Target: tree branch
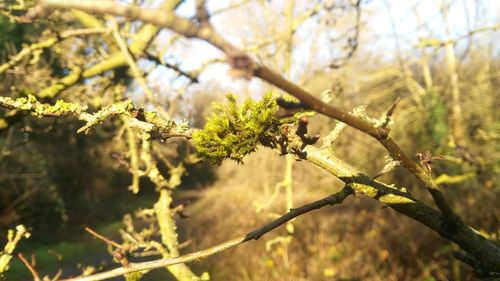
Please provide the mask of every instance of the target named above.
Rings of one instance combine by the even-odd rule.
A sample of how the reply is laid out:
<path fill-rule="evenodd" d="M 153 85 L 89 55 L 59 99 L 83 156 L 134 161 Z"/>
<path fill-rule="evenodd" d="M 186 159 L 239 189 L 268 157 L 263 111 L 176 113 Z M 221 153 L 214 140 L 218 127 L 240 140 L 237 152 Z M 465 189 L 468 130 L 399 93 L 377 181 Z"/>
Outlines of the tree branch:
<path fill-rule="evenodd" d="M 145 262 L 131 263 L 126 267 L 121 267 L 108 271 L 92 275 L 79 277 L 63 280 L 61 281 L 92 281 L 103 280 L 134 272 L 153 269 L 172 265 L 182 263 L 197 261 L 225 250 L 249 241 L 258 239 L 272 230 L 301 215 L 321 208 L 328 205 L 334 205 L 342 203 L 347 197 L 353 193 L 352 189 L 346 185 L 341 191 L 314 202 L 290 210 L 289 212 L 275 220 L 242 236 L 219 244 L 204 250 L 181 256 L 175 258 L 161 259 Z"/>
<path fill-rule="evenodd" d="M 18 257 L 22 262 L 28 269 L 32 275 L 34 281 L 41 281 L 42 279 L 40 277 L 38 273 L 32 264 L 26 259 L 22 253 L 18 253 Z"/>
<path fill-rule="evenodd" d="M 119 249 L 123 248 L 123 246 L 116 242 L 98 233 L 94 230 L 89 227 L 85 227 L 85 231 L 86 231 L 98 239 L 104 242 L 109 245 L 111 245 Z"/>
<path fill-rule="evenodd" d="M 189 73 L 183 70 L 177 65 L 169 63 L 168 62 L 162 63 L 158 55 L 154 55 L 152 52 L 148 51 L 145 53 L 146 59 L 147 59 L 152 61 L 159 65 L 162 65 L 175 71 L 179 74 L 185 77 L 191 81 L 191 83 L 198 83 L 199 81 L 197 76 L 191 73 Z"/>
<path fill-rule="evenodd" d="M 348 164 L 333 155 L 328 149 L 322 150 L 316 148 L 312 146 L 307 146 L 301 156 L 306 160 L 336 176 L 345 183 L 350 185 L 354 191 L 356 195 L 364 195 L 376 200 L 405 215 L 418 221 L 437 232 L 441 236 L 454 242 L 478 260 L 476 271 L 493 273 L 500 272 L 500 249 L 472 228 L 464 224 L 453 233 L 449 232 L 447 228 L 442 222 L 442 214 L 413 197 L 405 188 L 398 188 L 375 180 L 370 177 L 363 174 Z"/>
<path fill-rule="evenodd" d="M 66 39 L 70 37 L 80 36 L 85 35 L 90 35 L 106 33 L 109 30 L 105 28 L 87 28 L 89 29 L 84 29 L 68 30 L 61 32 L 58 36 L 54 36 L 44 40 L 44 41 L 36 43 L 26 46 L 18 53 L 15 56 L 11 57 L 9 61 L 1 65 L 0 66 L 0 74 L 4 73 L 8 69 L 16 65 L 24 58 L 32 54 L 36 51 L 52 47 L 62 39 Z"/>
<path fill-rule="evenodd" d="M 116 43 L 118 46 L 123 56 L 126 60 L 133 77 L 136 79 L 145 94 L 148 101 L 154 104 L 154 98 L 152 92 L 148 86 L 146 81 L 143 75 L 139 69 L 133 56 L 130 51 L 127 43 L 120 33 L 119 26 L 114 18 L 110 18 L 112 26 L 112 33 Z"/>
<path fill-rule="evenodd" d="M 184 124 L 178 124 L 170 120 L 164 120 L 158 117 L 155 113 L 149 112 L 145 112 L 141 109 L 136 109 L 130 100 L 119 102 L 103 108 L 97 112 L 92 114 L 87 112 L 87 107 L 74 103 L 70 103 L 59 100 L 53 105 L 39 102 L 35 97 L 30 95 L 26 98 L 13 99 L 9 97 L 0 97 L 0 107 L 15 109 L 21 111 L 29 112 L 36 116 L 56 117 L 67 116 L 71 116 L 87 123 L 76 132 L 86 134 L 95 126 L 116 115 L 124 115 L 131 118 L 130 126 L 132 126 L 162 139 L 173 137 L 180 137 L 191 138 L 191 130 Z"/>

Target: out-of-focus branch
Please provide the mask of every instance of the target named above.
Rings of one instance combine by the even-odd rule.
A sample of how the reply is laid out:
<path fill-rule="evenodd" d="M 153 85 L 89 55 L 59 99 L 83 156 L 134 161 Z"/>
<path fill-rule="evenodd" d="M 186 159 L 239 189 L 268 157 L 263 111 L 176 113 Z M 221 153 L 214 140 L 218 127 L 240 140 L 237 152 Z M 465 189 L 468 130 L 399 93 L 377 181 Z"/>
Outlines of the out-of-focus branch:
<path fill-rule="evenodd" d="M 500 24 L 496 24 L 496 25 L 481 27 L 470 31 L 464 34 L 452 39 L 446 40 L 442 40 L 431 38 L 421 38 L 419 41 L 418 46 L 421 47 L 429 47 L 438 48 L 446 46 L 446 44 L 455 44 L 459 41 L 465 39 L 466 39 L 478 33 L 489 31 L 496 31 L 500 29 Z"/>
<path fill-rule="evenodd" d="M 60 41 L 60 40 L 70 38 L 68 37 L 82 36 L 107 33 L 108 29 L 104 28 L 88 28 L 86 29 L 67 30 L 62 32 L 57 36 L 53 36 L 43 41 L 26 46 L 18 53 L 15 56 L 11 57 L 9 61 L 1 65 L 0 66 L 0 74 L 4 73 L 8 69 L 16 65 L 26 57 L 33 54 L 34 52 L 51 47 Z"/>
<path fill-rule="evenodd" d="M 183 263 L 197 261 L 238 245 L 252 240 L 256 240 L 272 230 L 301 215 L 321 208 L 325 206 L 339 204 L 343 202 L 348 196 L 352 194 L 352 190 L 349 186 L 345 186 L 341 191 L 324 198 L 291 210 L 289 212 L 275 220 L 242 236 L 219 244 L 204 250 L 181 256 L 175 258 L 163 259 L 145 262 L 135 263 L 131 263 L 126 267 L 122 267 L 105 272 L 92 275 L 63 280 L 66 281 L 92 281 L 103 280 L 123 275 L 129 273 L 157 268 Z"/>
<path fill-rule="evenodd" d="M 26 259 L 22 253 L 18 253 L 18 257 L 21 261 L 28 269 L 32 275 L 34 281 L 58 281 L 62 273 L 62 269 L 59 269 L 54 276 L 54 277 L 50 278 L 49 276 L 45 276 L 41 278 L 35 267 L 36 261 L 34 255 L 31 256 L 31 262 Z"/>
<path fill-rule="evenodd" d="M 361 6 L 362 0 L 358 0 L 354 3 L 354 7 L 356 12 L 355 23 L 354 27 L 350 30 L 354 29 L 354 33 L 352 37 L 348 37 L 348 44 L 349 50 L 346 55 L 340 58 L 335 59 L 334 61 L 330 63 L 330 68 L 338 68 L 345 64 L 356 52 L 358 48 L 361 28 Z"/>
<path fill-rule="evenodd" d="M 477 33 L 479 33 L 487 31 L 496 31 L 500 29 L 500 24 L 495 24 L 497 25 L 481 27 L 470 31 L 465 34 L 455 38 L 453 41 L 455 43 L 460 40 L 465 39 L 474 35 Z"/>
<path fill-rule="evenodd" d="M 125 122 L 125 128 L 127 135 L 127 141 L 129 149 L 130 164 L 129 170 L 132 176 L 132 182 L 129 188 L 134 194 L 138 193 L 139 191 L 140 177 L 144 174 L 139 168 L 139 158 L 137 146 L 137 139 L 136 135 L 134 131 L 127 122 L 126 118 L 123 118 Z"/>
<path fill-rule="evenodd" d="M 88 227 L 85 227 L 85 231 L 86 231 L 98 239 L 99 239 L 109 245 L 113 246 L 117 248 L 122 248 L 122 245 L 98 233 L 94 230 Z"/>
<path fill-rule="evenodd" d="M 179 74 L 185 77 L 191 81 L 193 83 L 198 83 L 198 77 L 195 75 L 191 73 L 187 72 L 183 70 L 177 65 L 166 62 L 162 62 L 158 56 L 149 51 L 148 50 L 145 54 L 145 58 L 154 62 L 160 65 L 162 65 L 175 71 Z"/>
<path fill-rule="evenodd" d="M 149 103 L 153 104 L 158 111 L 158 113 L 167 118 L 170 118 L 170 116 L 157 101 L 154 96 L 153 93 L 147 84 L 146 80 L 142 73 L 139 69 L 137 65 L 136 60 L 131 53 L 127 43 L 120 33 L 118 25 L 115 19 L 111 17 L 113 36 L 122 54 L 126 60 L 133 77 L 139 84 L 145 94 L 146 99 Z"/>
<path fill-rule="evenodd" d="M 89 78 L 117 68 L 123 66 L 127 65 L 127 60 L 120 50 L 112 53 L 104 60 L 86 69 L 83 69 L 75 67 L 68 75 L 54 82 L 48 87 L 39 92 L 37 96 L 44 98 L 53 98 L 59 94 L 63 90 L 77 83 L 82 78 Z M 147 48 L 155 37 L 159 30 L 157 26 L 149 24 L 146 24 L 135 34 L 133 42 L 129 46 L 130 52 L 134 55 L 142 54 Z M 100 24 L 96 19 L 88 15 L 73 12 L 72 14 L 80 20 L 83 20 L 85 24 L 93 26 Z M 165 10 L 166 12 L 171 13 L 176 8 L 180 1 L 176 0 L 177 1 L 165 1 L 160 7 L 161 11 Z M 105 5 L 105 2 L 100 2 L 99 5 L 92 4 L 95 6 Z M 106 2 L 111 4 L 114 2 Z"/>
<path fill-rule="evenodd" d="M 155 203 L 154 208 L 160 231 L 162 243 L 169 250 L 162 252 L 163 259 L 167 259 L 174 258 L 179 256 L 179 247 L 177 231 L 177 227 L 175 221 L 175 211 L 171 208 L 172 200 L 172 194 L 170 189 L 162 188 L 159 192 L 160 196 L 157 202 Z M 197 280 L 199 279 L 185 263 L 178 263 L 166 267 L 167 269 L 177 280 Z M 180 177 L 185 171 L 181 164 L 182 171 L 178 174 L 179 179 L 178 183 L 180 184 Z M 171 188 L 176 187 L 171 184 Z M 176 177 L 177 175 L 171 175 L 171 176 Z"/>
<path fill-rule="evenodd" d="M 38 92 L 35 96 L 45 99 L 50 99 L 55 97 L 63 90 L 74 85 L 82 79 L 89 78 L 117 68 L 123 66 L 127 65 L 127 60 L 119 50 L 113 52 L 105 59 L 86 69 L 74 66 L 66 76 L 56 80 L 52 84 Z M 146 49 L 159 30 L 158 27 L 151 25 L 143 25 L 135 35 L 133 40 L 129 47 L 131 53 L 135 55 L 142 54 Z M 87 34 L 91 30 L 109 30 L 95 17 L 82 11 L 72 10 L 71 13 L 80 23 L 87 27 Z M 13 111 L 7 116 L 0 118 L 0 132 L 10 127 L 10 126 L 23 119 L 24 115 L 22 112 L 17 112 Z M 165 1 L 160 7 L 169 11 L 174 10 L 180 2 L 179 0 L 173 1 Z M 45 41 L 33 45 L 37 46 L 50 46 L 57 43 L 58 38 L 50 38 Z M 31 53 L 23 49 L 20 54 L 13 57 L 17 60 L 21 60 L 25 55 Z M 76 36 L 75 31 L 69 30 L 61 33 L 61 36 Z M 18 63 L 11 61 L 1 66 L 7 69 Z M 115 50 L 117 48 L 112 44 L 113 40 L 107 40 L 111 50 Z M 110 39 L 107 33 L 104 39 Z M 86 33 L 81 30 L 80 32 Z"/>
<path fill-rule="evenodd" d="M 0 97 L 0 107 L 9 108 L 32 113 L 34 115 L 39 117 L 42 116 L 52 117 L 71 116 L 87 123 L 77 131 L 80 133 L 87 133 L 95 126 L 116 115 L 124 115 L 131 118 L 130 125 L 160 138 L 164 139 L 172 137 L 183 137 L 190 138 L 192 131 L 188 129 L 185 124 L 178 124 L 170 120 L 164 120 L 158 117 L 155 113 L 149 112 L 144 112 L 143 110 L 135 108 L 130 100 L 119 102 L 106 107 L 93 114 L 86 111 L 86 107 L 74 103 L 70 103 L 59 100 L 53 105 L 39 102 L 35 97 L 30 95 L 26 98 L 13 99 L 9 97 Z"/>
<path fill-rule="evenodd" d="M 210 24 L 209 21 L 210 16 L 206 6 L 206 0 L 196 0 L 196 18 L 198 22 L 199 25 L 202 26 L 208 25 Z"/>
<path fill-rule="evenodd" d="M 18 122 L 24 118 L 26 114 L 23 114 L 25 113 L 13 110 L 4 115 L 1 119 L 0 117 L 0 133 L 5 131 L 9 129 L 12 125 Z"/>
<path fill-rule="evenodd" d="M 130 52 L 126 42 L 121 35 L 119 29 L 117 22 L 111 17 L 113 36 L 116 43 L 119 47 L 122 54 L 125 58 L 132 74 L 139 84 L 144 92 L 149 102 L 154 102 L 153 94 L 147 85 L 146 81 L 144 78 L 135 61 L 135 59 Z"/>
<path fill-rule="evenodd" d="M 222 14 L 229 11 L 237 9 L 253 1 L 251 0 L 242 0 L 241 2 L 235 3 L 228 6 L 224 7 L 212 12 L 210 15 L 210 17 L 212 17 L 216 15 Z"/>
<path fill-rule="evenodd" d="M 22 262 L 28 269 L 32 275 L 34 281 L 40 281 L 42 280 L 39 275 L 38 273 L 32 264 L 26 259 L 22 253 L 19 253 L 18 256 L 19 258 Z"/>
<path fill-rule="evenodd" d="M 130 166 L 133 180 L 137 182 L 130 187 L 135 194 L 139 191 L 139 185 L 138 180 L 140 176 L 148 177 L 151 182 L 155 185 L 156 189 L 159 193 L 159 199 L 154 205 L 153 209 L 159 228 L 162 243 L 155 241 L 149 241 L 145 243 L 157 249 L 164 259 L 179 257 L 179 246 L 176 223 L 175 220 L 176 210 L 171 207 L 172 203 L 172 190 L 181 185 L 181 177 L 185 174 L 186 170 L 182 162 L 175 166 L 169 166 L 169 178 L 164 177 L 158 167 L 157 162 L 152 152 L 152 147 L 151 134 L 144 132 L 140 133 L 141 145 L 140 154 L 136 148 L 135 133 L 129 126 L 126 128 L 129 138 L 130 156 Z M 165 267 L 177 280 L 199 280 L 200 278 L 194 274 L 192 270 L 184 263 L 181 263 Z M 124 267 L 128 267 L 131 263 L 125 258 L 121 262 Z M 139 170 L 138 155 L 142 161 L 143 170 Z M 139 246 L 139 243 L 135 242 L 135 247 Z"/>
<path fill-rule="evenodd" d="M 450 82 L 451 110 L 451 118 L 452 136 L 455 143 L 458 148 L 466 148 L 466 129 L 462 112 L 460 92 L 459 86 L 458 67 L 454 46 L 452 41 L 447 41 L 445 45 L 447 67 Z M 449 13 L 448 8 L 444 8 L 443 10 L 445 21 L 445 32 L 447 37 L 451 37 L 449 18 Z"/>
<path fill-rule="evenodd" d="M 470 179 L 474 177 L 476 173 L 472 172 L 468 172 L 460 175 L 454 175 L 442 174 L 437 177 L 435 181 L 438 185 L 445 184 L 454 184 L 462 182 Z"/>

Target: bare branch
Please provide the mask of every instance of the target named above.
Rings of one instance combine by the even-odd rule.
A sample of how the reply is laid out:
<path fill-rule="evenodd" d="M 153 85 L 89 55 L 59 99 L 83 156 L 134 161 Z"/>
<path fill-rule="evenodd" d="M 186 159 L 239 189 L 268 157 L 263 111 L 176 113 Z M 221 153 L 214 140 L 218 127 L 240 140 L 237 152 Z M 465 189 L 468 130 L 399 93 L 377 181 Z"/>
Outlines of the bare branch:
<path fill-rule="evenodd" d="M 241 2 L 232 4 L 228 6 L 221 8 L 218 10 L 212 12 L 210 16 L 211 17 L 215 16 L 216 15 L 222 14 L 229 11 L 240 8 L 241 7 L 253 1 L 251 0 L 242 0 Z"/>
<path fill-rule="evenodd" d="M 206 0 L 196 0 L 196 17 L 198 22 L 200 26 L 208 26 L 210 25 L 209 20 L 210 16 L 207 9 L 206 4 Z"/>
<path fill-rule="evenodd" d="M 111 17 L 113 36 L 122 54 L 125 58 L 133 76 L 137 81 L 141 87 L 147 98 L 149 102 L 154 102 L 154 98 L 152 92 L 147 85 L 147 83 L 136 63 L 135 59 L 132 55 L 127 44 L 127 43 L 121 35 L 119 29 L 117 22 Z"/>
<path fill-rule="evenodd" d="M 152 52 L 148 51 L 145 53 L 146 59 L 153 61 L 157 64 L 162 65 L 175 71 L 179 74 L 185 77 L 191 81 L 191 83 L 198 83 L 198 77 L 195 75 L 191 73 L 187 72 L 183 70 L 177 65 L 166 62 L 162 62 L 159 57 L 158 55 L 154 55 Z"/>
<path fill-rule="evenodd" d="M 34 281 L 41 281 L 41 279 L 38 273 L 32 264 L 27 260 L 26 259 L 22 253 L 19 253 L 18 256 L 19 258 L 22 262 L 28 269 L 32 275 Z"/>
<path fill-rule="evenodd" d="M 86 231 L 98 239 L 104 241 L 106 244 L 111 245 L 117 248 L 123 248 L 123 246 L 116 242 L 98 233 L 89 227 L 85 227 L 85 231 Z"/>
<path fill-rule="evenodd" d="M 356 15 L 355 24 L 354 28 L 350 29 L 348 32 L 354 29 L 354 35 L 348 38 L 347 42 L 349 50 L 345 56 L 338 58 L 331 62 L 329 66 L 332 68 L 338 68 L 342 66 L 357 52 L 361 28 L 361 6 L 362 0 L 357 0 L 354 4 Z"/>
<path fill-rule="evenodd" d="M 496 25 L 481 27 L 470 31 L 466 33 L 455 38 L 443 41 L 438 39 L 430 38 L 421 38 L 419 41 L 418 46 L 421 47 L 427 47 L 440 48 L 446 46 L 446 44 L 456 44 L 458 41 L 469 38 L 475 35 L 475 34 L 484 32 L 489 31 L 496 31 L 500 29 L 500 24 L 496 24 Z"/>

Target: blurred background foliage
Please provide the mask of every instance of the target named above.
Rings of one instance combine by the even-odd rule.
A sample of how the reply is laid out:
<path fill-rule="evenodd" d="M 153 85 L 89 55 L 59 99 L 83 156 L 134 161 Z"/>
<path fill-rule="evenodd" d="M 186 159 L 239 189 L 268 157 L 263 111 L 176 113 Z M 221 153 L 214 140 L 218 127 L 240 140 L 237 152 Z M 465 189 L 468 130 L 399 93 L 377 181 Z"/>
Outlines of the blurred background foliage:
<path fill-rule="evenodd" d="M 487 235 L 499 240 L 500 232 L 500 154 L 500 68 L 498 22 L 499 10 L 494 1 L 408 1 L 406 13 L 418 23 L 404 35 L 389 27 L 381 40 L 378 21 L 394 21 L 406 28 L 397 9 L 398 1 L 362 1 L 359 12 L 354 1 L 296 1 L 295 16 L 311 12 L 295 34 L 294 47 L 287 60 L 282 24 L 285 20 L 282 1 L 208 1 L 211 12 L 222 10 L 212 21 L 219 30 L 273 69 L 283 69 L 291 59 L 290 78 L 318 95 L 329 89 L 334 104 L 348 110 L 363 104 L 371 117 L 381 116 L 397 98 L 401 99 L 396 111 L 391 133 L 410 155 L 428 150 L 447 159 L 433 163 L 435 177 L 446 175 L 454 179 L 442 182 L 447 196 L 467 223 Z M 33 236 L 19 245 L 18 251 L 38 254 L 40 271 L 54 272 L 60 266 L 67 272 L 78 272 L 75 261 L 90 265 L 112 260 L 105 248 L 83 234 L 83 226 L 94 226 L 114 238 L 124 214 L 154 204 L 154 184 L 142 179 L 140 193 L 132 194 L 127 188 L 131 183 L 131 176 L 121 162 L 127 148 L 119 132 L 123 122 L 119 119 L 106 122 L 87 135 L 75 134 L 81 123 L 70 118 L 40 118 L 16 115 L 8 110 L 0 109 L 2 120 L 0 131 L 0 233 L 21 223 L 29 227 Z M 282 228 L 255 242 L 249 243 L 194 264 L 195 272 L 208 271 L 213 280 L 472 280 L 469 270 L 450 256 L 455 246 L 415 222 L 373 202 L 352 197 L 343 204 L 301 217 L 294 222 L 295 230 L 291 236 Z M 177 37 L 169 31 L 161 31 L 146 51 L 198 77 L 199 83 L 194 83 L 176 71 L 143 58 L 139 58 L 139 67 L 145 73 L 148 85 L 157 95 L 157 104 L 146 100 L 143 92 L 125 65 L 72 85 L 47 102 L 59 99 L 86 104 L 92 112 L 117 100 L 125 88 L 125 95 L 148 109 L 167 110 L 178 120 L 184 119 L 199 129 L 211 112 L 210 102 L 223 101 L 226 93 L 233 92 L 242 100 L 248 96 L 258 98 L 270 88 L 259 81 L 233 80 L 226 74 L 227 66 L 219 62 L 220 54 L 199 42 Z M 243 159 L 244 165 L 228 161 L 219 166 L 201 164 L 190 167 L 174 197 L 174 204 L 186 203 L 189 219 L 178 219 L 181 240 L 191 241 L 183 252 L 199 250 L 250 230 L 286 211 L 285 192 L 278 188 L 284 173 L 285 159 L 269 149 L 261 149 Z M 75 66 L 88 67 L 101 61 L 116 49 L 102 35 L 66 39 L 20 62 L 0 75 L 1 96 L 21 97 L 29 93 L 36 94 L 56 80 L 69 74 Z M 56 12 L 37 22 L 16 21 L 33 3 L 27 0 L 19 11 L 12 8 L 24 1 L 5 1 L 0 18 L 0 62 L 5 63 L 25 46 L 42 41 L 64 30 L 83 27 L 70 14 Z M 349 127 L 335 144 L 334 151 L 341 158 L 370 175 L 378 173 L 384 165 L 384 150 L 362 134 Z M 341 187 L 340 181 L 307 163 L 299 162 L 293 166 L 294 206 L 323 197 Z M 469 35 L 454 43 L 460 101 L 466 146 L 458 146 L 453 133 L 450 71 L 444 44 L 422 46 L 423 39 L 452 40 L 463 34 Z M 193 150 L 185 141 L 175 139 L 154 145 L 154 154 L 162 173 L 169 174 L 170 162 L 179 162 Z M 383 181 L 408 188 L 417 197 L 432 202 L 407 172 L 398 169 L 381 177 Z M 325 137 L 337 122 L 320 115 L 310 119 L 310 130 Z M 30 279 L 27 270 L 14 260 L 9 280 Z M 120 27 L 132 38 L 142 24 L 120 21 Z M 177 12 L 187 16 L 193 12 L 194 1 L 183 1 Z M 445 33 L 446 25 L 467 21 L 469 25 L 454 30 L 453 36 Z M 137 4 L 156 7 L 160 1 L 131 1 Z M 95 258 L 83 258 L 89 254 L 79 246 L 95 249 Z M 452 23 L 445 21 L 446 9 L 454 11 Z M 438 12 L 433 18 L 421 11 L 430 7 Z M 474 28 L 496 26 L 483 32 L 471 33 Z M 144 279 L 167 278 L 150 273 Z M 356 12 L 362 13 L 361 20 L 356 22 Z M 279 239 L 291 239 L 289 243 L 281 243 Z"/>

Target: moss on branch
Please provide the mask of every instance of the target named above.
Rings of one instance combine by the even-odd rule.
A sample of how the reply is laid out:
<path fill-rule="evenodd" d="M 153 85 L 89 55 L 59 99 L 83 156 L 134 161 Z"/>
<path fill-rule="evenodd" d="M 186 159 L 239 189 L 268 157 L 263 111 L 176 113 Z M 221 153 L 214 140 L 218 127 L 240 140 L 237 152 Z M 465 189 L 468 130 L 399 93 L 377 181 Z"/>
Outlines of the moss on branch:
<path fill-rule="evenodd" d="M 267 93 L 260 101 L 255 101 L 248 99 L 240 106 L 238 106 L 234 95 L 227 95 L 227 104 L 214 104 L 216 112 L 209 118 L 203 130 L 198 131 L 193 134 L 193 140 L 196 147 L 198 155 L 202 158 L 216 164 L 220 164 L 224 159 L 231 159 L 241 163 L 246 155 L 256 150 L 258 144 L 270 147 L 277 147 L 277 142 L 276 137 L 280 132 L 280 126 L 284 123 L 275 116 L 278 109 L 276 102 L 271 93 Z"/>

